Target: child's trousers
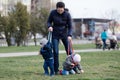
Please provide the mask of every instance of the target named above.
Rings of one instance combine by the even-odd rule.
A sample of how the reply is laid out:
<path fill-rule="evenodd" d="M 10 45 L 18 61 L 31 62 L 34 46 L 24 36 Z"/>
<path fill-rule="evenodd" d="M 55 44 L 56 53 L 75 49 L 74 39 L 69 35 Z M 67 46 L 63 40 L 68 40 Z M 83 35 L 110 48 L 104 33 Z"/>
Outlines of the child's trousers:
<path fill-rule="evenodd" d="M 63 75 L 75 74 L 75 71 L 72 69 L 69 71 L 63 69 L 62 74 Z"/>
<path fill-rule="evenodd" d="M 54 74 L 54 62 L 53 58 L 51 59 L 45 60 L 44 63 L 43 67 L 45 72 L 45 75 L 49 75 L 49 72 L 48 67 L 50 70 L 50 76 L 53 76 Z"/>

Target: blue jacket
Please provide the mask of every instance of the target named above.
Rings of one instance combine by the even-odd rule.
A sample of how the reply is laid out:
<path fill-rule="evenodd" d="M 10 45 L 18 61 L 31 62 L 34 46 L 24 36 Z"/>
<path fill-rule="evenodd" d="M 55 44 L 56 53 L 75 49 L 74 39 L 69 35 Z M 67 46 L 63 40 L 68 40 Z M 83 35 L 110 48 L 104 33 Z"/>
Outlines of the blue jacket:
<path fill-rule="evenodd" d="M 56 38 L 63 38 L 68 36 L 72 36 L 72 22 L 70 14 L 66 11 L 65 11 L 61 14 L 58 13 L 57 10 L 52 10 L 48 18 L 47 25 L 49 29 L 50 26 L 53 27 L 53 36 L 51 37 Z"/>
<path fill-rule="evenodd" d="M 102 32 L 101 35 L 101 39 L 107 39 L 107 33 L 106 32 Z"/>
<path fill-rule="evenodd" d="M 45 46 L 40 49 L 40 52 L 42 56 L 45 60 L 49 60 L 49 59 L 53 58 L 52 48 L 52 44 L 48 41 L 49 42 L 45 45 L 43 45 Z"/>

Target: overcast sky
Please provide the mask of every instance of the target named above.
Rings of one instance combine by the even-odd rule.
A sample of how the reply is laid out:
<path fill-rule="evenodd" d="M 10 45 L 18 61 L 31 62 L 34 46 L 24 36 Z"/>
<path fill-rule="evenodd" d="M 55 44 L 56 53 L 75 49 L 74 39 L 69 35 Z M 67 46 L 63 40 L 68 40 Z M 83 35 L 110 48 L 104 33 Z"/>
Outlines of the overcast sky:
<path fill-rule="evenodd" d="M 109 18 L 107 17 L 111 18 L 110 17 L 108 14 L 112 15 L 111 14 L 112 11 L 115 15 L 119 15 L 120 13 L 120 0 L 63 0 L 63 2 L 65 2 L 66 7 L 69 8 L 71 14 L 73 18 L 81 18 L 85 17 L 89 18 L 87 17 L 92 18 L 90 17 L 95 18 Z"/>

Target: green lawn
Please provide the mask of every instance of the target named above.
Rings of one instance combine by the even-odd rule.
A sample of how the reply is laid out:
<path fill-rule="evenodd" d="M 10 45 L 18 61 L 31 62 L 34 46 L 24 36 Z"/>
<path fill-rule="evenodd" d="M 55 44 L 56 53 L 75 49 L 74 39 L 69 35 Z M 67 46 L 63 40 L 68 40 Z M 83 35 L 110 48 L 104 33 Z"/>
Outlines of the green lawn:
<path fill-rule="evenodd" d="M 0 59 L 0 80 L 119 80 L 120 78 L 120 52 L 116 50 L 114 51 L 108 51 L 94 52 L 78 53 L 80 54 L 82 58 L 82 62 L 81 63 L 83 68 L 85 72 L 84 74 L 78 74 L 65 76 L 61 75 L 57 75 L 53 77 L 45 76 L 43 75 L 43 71 L 44 72 L 42 67 L 43 63 L 43 60 L 41 56 L 35 56 L 19 57 L 1 58 Z M 60 69 L 62 69 L 62 63 L 65 59 L 66 55 L 64 54 L 60 54 Z"/>
<path fill-rule="evenodd" d="M 40 47 L 41 46 L 26 46 L 28 47 L 21 46 L 19 47 L 13 46 L 9 47 L 0 47 L 0 53 L 5 53 L 18 52 L 31 52 L 38 51 Z"/>
<path fill-rule="evenodd" d="M 4 53 L 17 52 L 30 52 L 39 51 L 40 46 L 25 46 L 27 47 L 22 46 L 18 47 L 14 46 L 10 47 L 0 47 L 0 53 Z M 95 45 L 93 44 L 75 44 L 77 45 L 73 45 L 74 49 L 84 49 L 95 48 Z M 60 50 L 64 50 L 64 49 L 63 45 L 58 45 L 60 46 Z"/>
<path fill-rule="evenodd" d="M 27 47 L 23 46 L 17 47 L 15 46 L 11 46 L 13 47 L 0 47 L 0 53 L 5 53 L 18 52 L 30 52 L 39 51 L 40 47 L 41 46 L 25 46 Z M 94 43 L 90 43 L 92 44 L 74 44 L 73 47 L 75 50 L 80 49 L 78 50 L 85 49 L 95 49 L 96 48 Z M 60 46 L 60 50 L 64 50 L 64 48 L 62 44 L 58 45 Z M 119 41 L 119 45 L 120 47 L 120 43 Z"/>

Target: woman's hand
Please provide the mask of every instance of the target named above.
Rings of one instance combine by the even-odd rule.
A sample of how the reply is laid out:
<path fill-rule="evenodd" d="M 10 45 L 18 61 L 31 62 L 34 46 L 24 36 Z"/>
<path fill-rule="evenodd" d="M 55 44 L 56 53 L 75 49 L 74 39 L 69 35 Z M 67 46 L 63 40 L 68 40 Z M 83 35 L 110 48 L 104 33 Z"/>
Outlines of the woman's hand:
<path fill-rule="evenodd" d="M 68 36 L 68 40 L 71 41 L 72 39 L 72 37 L 70 36 Z"/>
<path fill-rule="evenodd" d="M 53 27 L 49 27 L 48 30 L 49 31 L 53 32 L 51 31 L 53 31 Z"/>

